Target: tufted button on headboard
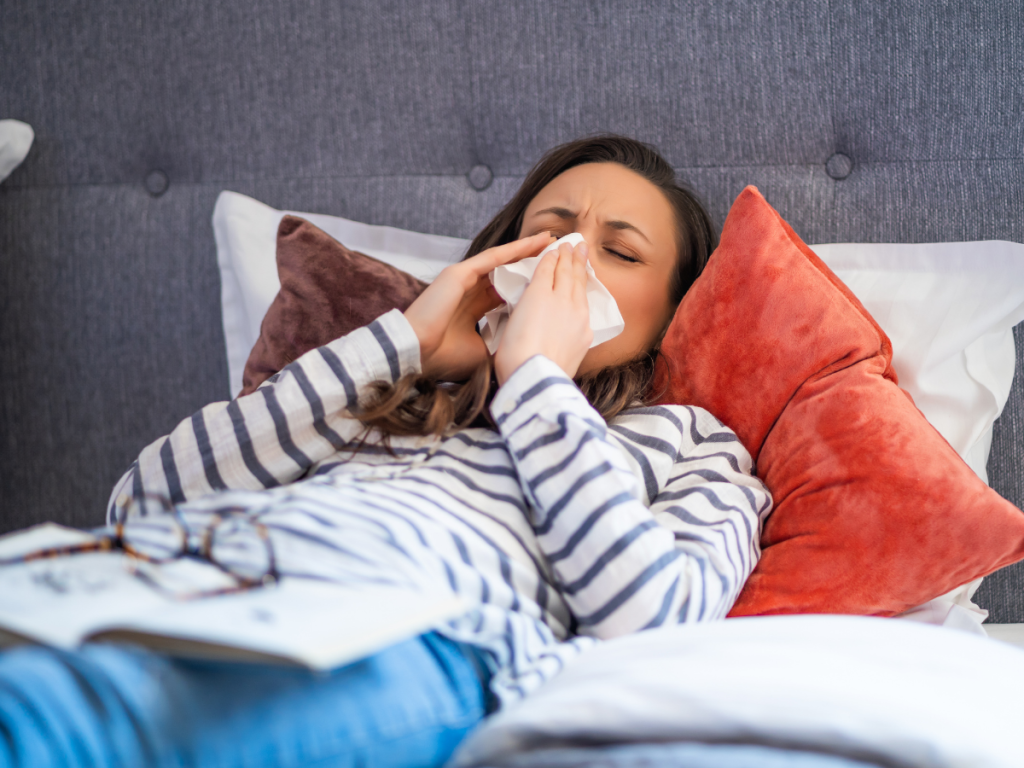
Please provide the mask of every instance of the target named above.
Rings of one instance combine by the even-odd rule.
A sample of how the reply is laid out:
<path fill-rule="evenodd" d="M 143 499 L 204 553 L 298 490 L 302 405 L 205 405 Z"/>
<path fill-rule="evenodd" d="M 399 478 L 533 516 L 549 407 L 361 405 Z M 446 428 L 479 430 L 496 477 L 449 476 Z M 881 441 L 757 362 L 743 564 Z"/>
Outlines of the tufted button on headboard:
<path fill-rule="evenodd" d="M 842 180 L 848 177 L 853 169 L 853 162 L 847 155 L 840 153 L 835 153 L 829 157 L 826 163 L 826 173 L 833 179 L 838 180 Z"/>
<path fill-rule="evenodd" d="M 482 191 L 486 189 L 490 186 L 493 179 L 493 173 L 487 165 L 479 164 L 473 167 L 467 175 L 468 181 L 473 188 L 478 191 Z"/>
<path fill-rule="evenodd" d="M 167 174 L 163 171 L 158 169 L 154 169 L 147 174 L 144 180 L 144 185 L 148 193 L 154 197 L 158 197 L 166 192 L 169 186 L 169 180 Z"/>

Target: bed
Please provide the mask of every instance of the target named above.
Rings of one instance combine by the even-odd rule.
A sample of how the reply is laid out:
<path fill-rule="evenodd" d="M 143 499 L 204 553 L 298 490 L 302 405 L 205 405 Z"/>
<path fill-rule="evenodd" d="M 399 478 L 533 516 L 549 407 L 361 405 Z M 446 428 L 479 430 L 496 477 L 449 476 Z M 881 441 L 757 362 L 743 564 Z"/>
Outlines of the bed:
<path fill-rule="evenodd" d="M 891 6 L 787 0 L 758 3 L 263 3 L 244 9 L 224 3 L 136 4 L 113 0 L 88 5 L 15 0 L 5 3 L 0 39 L 0 117 L 21 119 L 35 128 L 35 142 L 26 160 L 0 185 L 0 348 L 7 373 L 0 405 L 0 532 L 47 520 L 78 526 L 97 525 L 111 487 L 141 448 L 207 402 L 233 395 L 239 355 L 225 326 L 223 267 L 211 219 L 224 189 L 273 207 L 452 238 L 470 238 L 516 187 L 531 163 L 553 144 L 587 133 L 617 131 L 654 143 L 703 197 L 719 225 L 746 184 L 753 184 L 807 244 L 1024 243 L 1024 12 L 1018 3 L 907 3 Z M 674 753 L 675 731 L 646 734 L 647 753 L 609 751 L 608 742 L 567 726 L 557 739 L 532 732 L 520 751 L 466 753 L 466 763 L 631 764 L 700 765 L 754 757 Z M 991 450 L 980 461 L 991 488 L 1020 508 L 1024 501 L 1024 326 L 1002 330 L 1016 340 L 1015 375 L 991 423 Z M 989 635 L 1018 642 L 1024 618 L 1024 563 L 987 575 L 972 600 L 988 612 Z M 979 637 L 961 641 L 957 651 L 979 665 L 1011 664 L 1004 646 Z M 895 750 L 838 754 L 870 764 L 939 765 Z M 1021 712 L 1020 700 L 991 698 L 990 712 Z M 493 744 L 523 724 L 495 722 Z M 775 748 L 812 748 L 784 741 Z M 690 734 L 693 745 L 715 740 Z"/>

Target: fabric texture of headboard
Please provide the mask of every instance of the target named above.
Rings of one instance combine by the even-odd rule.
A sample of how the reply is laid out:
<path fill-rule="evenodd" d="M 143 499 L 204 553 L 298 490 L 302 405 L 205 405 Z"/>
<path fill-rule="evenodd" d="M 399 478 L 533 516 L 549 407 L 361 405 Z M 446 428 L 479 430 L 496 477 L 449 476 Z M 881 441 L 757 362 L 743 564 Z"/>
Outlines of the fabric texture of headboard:
<path fill-rule="evenodd" d="M 439 234 L 469 237 L 505 202 L 535 159 L 558 142 L 605 130 L 625 133 L 655 144 L 707 203 L 719 226 L 734 196 L 753 183 L 807 242 L 921 242 L 990 239 L 1024 242 L 1024 5 L 1018 2 L 873 3 L 803 0 L 669 2 L 593 0 L 404 2 L 259 0 L 250 3 L 6 0 L 0 34 L 0 116 L 32 124 L 37 138 L 29 157 L 0 187 L 0 347 L 4 376 L 0 397 L 0 531 L 48 519 L 80 526 L 100 525 L 109 488 L 143 447 L 204 404 L 225 397 L 227 376 L 211 215 L 218 192 L 230 188 L 280 208 L 315 211 Z M 1018 328 L 1018 378 L 995 435 L 989 472 L 996 491 L 1024 506 L 1024 341 Z M 1024 565 L 989 576 L 977 598 L 997 622 L 1024 621 Z"/>

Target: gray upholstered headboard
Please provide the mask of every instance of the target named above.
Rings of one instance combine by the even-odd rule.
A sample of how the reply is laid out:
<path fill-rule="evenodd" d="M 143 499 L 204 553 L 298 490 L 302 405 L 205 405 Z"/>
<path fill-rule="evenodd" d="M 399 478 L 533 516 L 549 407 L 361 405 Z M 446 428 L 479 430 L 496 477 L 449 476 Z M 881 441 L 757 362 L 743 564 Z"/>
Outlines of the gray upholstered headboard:
<path fill-rule="evenodd" d="M 225 397 L 227 379 L 211 214 L 218 191 L 232 188 L 275 206 L 468 237 L 493 213 L 544 149 L 584 133 L 616 130 L 656 144 L 706 200 L 720 224 L 731 201 L 745 184 L 755 184 L 807 242 L 913 242 L 996 239 L 1024 242 L 1024 5 L 1015 1 L 865 3 L 816 0 L 653 2 L 649 0 L 520 0 L 195 2 L 4 0 L 0 40 L 0 115 L 29 122 L 38 136 L 30 156 L 0 188 L 0 530 L 49 519 L 80 525 L 99 524 L 109 488 L 140 449 L 204 403 Z M 1014 393 L 996 430 L 990 474 L 996 490 L 1024 506 L 1024 389 L 1020 358 Z M 1024 565 L 990 576 L 978 598 L 996 621 L 1024 621 Z"/>

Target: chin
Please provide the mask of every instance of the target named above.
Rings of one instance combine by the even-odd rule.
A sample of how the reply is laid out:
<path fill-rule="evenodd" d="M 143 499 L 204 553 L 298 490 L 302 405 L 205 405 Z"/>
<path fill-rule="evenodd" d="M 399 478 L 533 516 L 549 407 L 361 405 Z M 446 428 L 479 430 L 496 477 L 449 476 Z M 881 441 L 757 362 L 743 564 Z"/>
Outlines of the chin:
<path fill-rule="evenodd" d="M 576 377 L 626 363 L 643 354 L 643 349 L 623 345 L 619 336 L 590 349 L 579 366 L 576 373 Z"/>

